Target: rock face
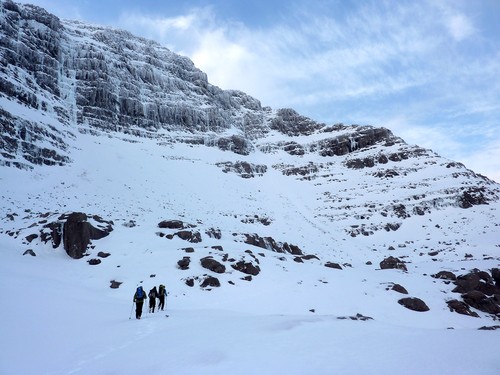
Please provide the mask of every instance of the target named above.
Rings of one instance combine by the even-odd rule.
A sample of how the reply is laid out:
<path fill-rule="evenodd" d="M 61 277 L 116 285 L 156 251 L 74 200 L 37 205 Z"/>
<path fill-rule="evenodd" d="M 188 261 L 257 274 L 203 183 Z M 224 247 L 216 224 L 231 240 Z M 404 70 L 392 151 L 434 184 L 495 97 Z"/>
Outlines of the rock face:
<path fill-rule="evenodd" d="M 498 282 L 498 268 L 492 268 L 491 272 L 475 269 L 465 275 L 460 275 L 454 279 L 450 276 L 451 279 L 455 285 L 453 292 L 461 294 L 463 301 L 454 300 L 448 303 L 451 310 L 463 314 L 473 316 L 479 316 L 474 312 L 469 309 L 472 308 L 476 309 L 485 313 L 495 315 L 500 318 L 500 285 Z"/>
<path fill-rule="evenodd" d="M 69 256 L 75 259 L 82 258 L 86 252 L 87 248 L 91 241 L 100 239 L 108 235 L 112 229 L 111 224 L 108 224 L 106 230 L 102 230 L 95 227 L 87 221 L 87 214 L 76 212 L 68 215 L 63 226 L 63 242 L 64 248 Z"/>

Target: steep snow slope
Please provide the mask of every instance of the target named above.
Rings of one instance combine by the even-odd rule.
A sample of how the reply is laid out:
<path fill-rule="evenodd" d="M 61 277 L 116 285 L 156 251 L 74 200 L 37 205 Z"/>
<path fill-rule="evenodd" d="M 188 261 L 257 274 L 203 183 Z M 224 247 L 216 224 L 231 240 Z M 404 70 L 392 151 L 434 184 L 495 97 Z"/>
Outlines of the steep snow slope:
<path fill-rule="evenodd" d="M 496 347 L 499 331 L 481 331 L 476 328 L 497 324 L 490 315 L 478 311 L 480 319 L 450 312 L 445 301 L 459 297 L 451 291 L 454 286 L 429 276 L 445 269 L 462 274 L 473 268 L 488 269 L 499 265 L 498 225 L 494 226 L 496 204 L 465 210 L 452 205 L 423 216 L 411 216 L 398 231 L 378 231 L 374 235 L 353 237 L 343 230 L 344 224 L 321 219 L 315 212 L 317 201 L 314 186 L 273 171 L 249 180 L 223 171 L 214 163 L 231 160 L 235 155 L 209 147 L 180 144 L 165 148 L 149 138 L 130 143 L 111 137 L 80 136 L 72 164 L 58 168 L 40 167 L 33 171 L 2 168 L 2 198 L 8 214 L 2 220 L 0 276 L 5 289 L 28 294 L 1 308 L 5 344 L 0 356 L 2 373 L 44 374 L 135 373 L 140 370 L 158 374 L 283 373 L 301 374 L 358 373 L 421 373 L 497 373 L 499 364 Z M 115 222 L 110 236 L 94 242 L 88 256 L 76 261 L 68 257 L 61 245 L 57 250 L 37 239 L 28 244 L 24 238 L 39 231 L 44 222 L 69 211 L 85 211 Z M 168 287 L 167 313 L 146 314 L 142 321 L 128 320 L 133 316 L 131 298 L 137 284 L 147 289 L 162 282 Z M 232 233 L 255 233 L 296 244 L 306 253 L 319 256 L 299 264 L 291 254 L 283 254 L 242 243 L 242 237 Z M 158 223 L 165 219 L 179 219 L 196 225 L 202 234 L 202 242 L 194 243 L 158 236 Z M 403 295 L 388 289 L 394 283 L 405 286 L 410 296 L 422 298 L 431 309 L 426 312 L 413 312 L 396 303 Z M 245 275 L 222 260 L 226 252 L 232 258 L 255 262 L 248 250 L 259 260 L 260 273 L 247 282 Z M 409 272 L 379 269 L 378 263 L 389 254 L 406 259 Z M 222 275 L 203 268 L 198 260 L 209 254 L 227 266 Z M 199 287 L 206 273 L 219 278 L 221 287 Z M 93 267 L 86 262 L 101 250 L 112 254 Z M 351 262 L 341 270 L 324 267 L 325 261 Z M 189 269 L 180 271 L 176 262 L 186 256 L 192 257 Z M 221 229 L 221 239 L 209 238 L 203 231 L 207 228 Z M 467 223 L 467 233 L 443 229 L 458 227 L 454 222 Z M 247 221 L 255 216 L 269 218 L 269 225 Z M 111 279 L 122 283 L 118 289 L 109 289 Z M 359 313 L 374 320 L 351 320 Z M 427 254 L 431 249 L 442 250 L 436 257 Z M 37 257 L 21 254 L 30 247 Z M 184 280 L 194 278 L 194 287 L 189 287 Z M 354 186 L 361 179 L 354 172 Z M 385 250 L 394 243 L 395 251 Z M 5 235 L 10 229 L 18 235 Z M 185 253 L 190 246 L 195 252 Z M 31 360 L 23 360 L 28 352 Z"/>

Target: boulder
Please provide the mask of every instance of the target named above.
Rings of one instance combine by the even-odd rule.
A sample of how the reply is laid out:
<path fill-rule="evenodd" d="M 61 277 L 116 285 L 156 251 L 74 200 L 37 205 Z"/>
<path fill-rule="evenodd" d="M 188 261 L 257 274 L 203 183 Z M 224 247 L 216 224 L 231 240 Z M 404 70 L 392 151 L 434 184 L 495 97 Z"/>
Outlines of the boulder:
<path fill-rule="evenodd" d="M 185 229 L 184 223 L 182 221 L 178 220 L 164 220 L 158 224 L 158 227 L 164 229 Z"/>
<path fill-rule="evenodd" d="M 421 312 L 430 311 L 429 307 L 425 304 L 425 302 L 418 298 L 412 297 L 408 297 L 399 300 L 398 303 L 403 306 L 413 311 Z"/>
<path fill-rule="evenodd" d="M 337 269 L 342 270 L 342 268 L 340 264 L 328 261 L 328 262 L 325 263 L 325 267 Z"/>
<path fill-rule="evenodd" d="M 407 269 L 405 263 L 399 259 L 391 256 L 387 258 L 380 262 L 380 268 L 383 269 L 398 269 L 402 270 L 407 271 Z"/>
<path fill-rule="evenodd" d="M 435 278 L 449 280 L 455 280 L 457 279 L 456 275 L 452 272 L 448 271 L 441 271 L 436 274 L 432 275 L 431 276 Z"/>
<path fill-rule="evenodd" d="M 220 287 L 220 282 L 216 277 L 208 276 L 207 275 L 201 284 L 202 289 L 203 288 L 212 287 Z"/>
<path fill-rule="evenodd" d="M 210 271 L 221 274 L 225 272 L 226 271 L 226 267 L 211 257 L 205 257 L 200 260 L 201 265 L 205 268 L 210 270 Z"/>
<path fill-rule="evenodd" d="M 202 235 L 198 232 L 194 232 L 186 230 L 182 230 L 184 231 L 180 231 L 175 234 L 176 235 L 180 238 L 186 241 L 193 243 L 198 243 L 202 241 L 201 236 Z"/>
<path fill-rule="evenodd" d="M 392 290 L 398 292 L 402 294 L 408 294 L 408 292 L 404 287 L 399 284 L 394 284 L 391 289 Z"/>
<path fill-rule="evenodd" d="M 245 262 L 243 260 L 231 265 L 233 269 L 234 269 L 246 274 L 255 276 L 259 274 L 260 272 L 260 268 L 259 266 L 255 266 L 251 263 L 249 262 Z"/>
<path fill-rule="evenodd" d="M 79 259 L 83 257 L 91 240 L 98 240 L 108 235 L 112 230 L 111 224 L 104 230 L 96 228 L 87 221 L 87 215 L 79 212 L 75 212 L 68 215 L 63 226 L 63 242 L 64 248 L 69 256 L 75 259 Z"/>
<path fill-rule="evenodd" d="M 25 237 L 25 238 L 28 243 L 31 243 L 34 239 L 38 238 L 38 235 L 36 234 L 32 234 Z"/>
<path fill-rule="evenodd" d="M 26 250 L 23 254 L 23 256 L 26 255 L 36 256 L 35 252 L 31 249 Z"/>
<path fill-rule="evenodd" d="M 123 283 L 115 280 L 111 280 L 110 284 L 111 282 L 110 288 L 114 289 L 118 289 L 119 287 L 119 286 Z"/>
<path fill-rule="evenodd" d="M 94 259 L 91 259 L 88 261 L 89 265 L 97 265 L 101 263 L 101 260 L 99 259 L 92 258 Z"/>
<path fill-rule="evenodd" d="M 185 270 L 189 269 L 189 265 L 191 260 L 190 261 L 190 257 L 186 256 L 185 257 L 177 262 L 178 266 L 181 270 Z"/>

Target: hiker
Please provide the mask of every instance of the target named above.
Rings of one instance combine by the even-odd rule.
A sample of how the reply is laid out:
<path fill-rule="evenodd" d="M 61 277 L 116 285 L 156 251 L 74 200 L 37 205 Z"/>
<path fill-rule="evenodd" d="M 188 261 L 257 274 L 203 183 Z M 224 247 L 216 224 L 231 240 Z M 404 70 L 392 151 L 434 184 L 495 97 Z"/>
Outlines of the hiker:
<path fill-rule="evenodd" d="M 141 319 L 144 300 L 147 298 L 146 294 L 143 289 L 140 285 L 135 292 L 133 301 L 136 303 L 136 319 Z"/>
<path fill-rule="evenodd" d="M 159 287 L 158 294 L 159 302 L 158 309 L 164 310 L 164 306 L 165 302 L 166 294 L 165 286 L 162 284 L 161 283 Z"/>
<path fill-rule="evenodd" d="M 148 296 L 149 296 L 149 312 L 155 313 L 154 312 L 154 311 L 156 304 L 156 298 L 158 294 L 156 287 L 155 285 L 155 287 L 151 289 Z"/>

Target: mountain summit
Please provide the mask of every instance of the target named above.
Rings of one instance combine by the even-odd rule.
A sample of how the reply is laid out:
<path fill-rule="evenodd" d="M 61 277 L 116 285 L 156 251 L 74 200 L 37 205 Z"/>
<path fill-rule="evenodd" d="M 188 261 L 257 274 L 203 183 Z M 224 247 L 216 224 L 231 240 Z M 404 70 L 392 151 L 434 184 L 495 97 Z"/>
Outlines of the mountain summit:
<path fill-rule="evenodd" d="M 273 110 L 241 91 L 218 89 L 191 61 L 154 42 L 137 37 L 125 31 L 73 21 L 64 21 L 36 6 L 17 4 L 9 0 L 0 2 L 0 172 L 1 198 L 0 237 L 3 281 L 29 286 L 35 274 L 49 284 L 68 285 L 108 298 L 121 308 L 137 284 L 165 284 L 171 293 L 169 302 L 178 307 L 235 310 L 275 316 L 282 314 L 327 316 L 358 321 L 374 321 L 414 327 L 463 328 L 491 327 L 500 317 L 500 220 L 500 185 L 427 149 L 407 144 L 385 127 L 319 123 L 288 108 Z"/>

